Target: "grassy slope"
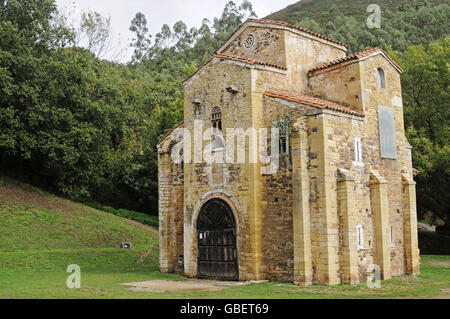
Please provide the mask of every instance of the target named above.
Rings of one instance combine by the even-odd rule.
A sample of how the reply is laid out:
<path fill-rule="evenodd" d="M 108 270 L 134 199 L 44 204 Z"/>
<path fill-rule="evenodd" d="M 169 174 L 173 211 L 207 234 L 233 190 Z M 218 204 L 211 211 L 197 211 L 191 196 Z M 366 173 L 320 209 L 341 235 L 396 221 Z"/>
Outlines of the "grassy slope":
<path fill-rule="evenodd" d="M 76 263 L 85 268 L 97 268 L 109 265 L 129 268 L 148 250 L 153 249 L 147 262 L 151 261 L 151 269 L 157 269 L 157 264 L 155 258 L 150 258 L 157 256 L 157 232 L 153 229 L 133 221 L 127 220 L 44 192 L 31 186 L 23 184 L 0 176 L 0 271 L 4 269 L 31 269 L 48 270 L 61 269 L 72 263 Z M 128 241 L 132 243 L 133 249 L 129 251 L 120 249 L 120 242 Z"/>
<path fill-rule="evenodd" d="M 327 23 L 325 17 L 332 6 L 334 6 L 347 16 L 352 16 L 358 19 L 367 19 L 369 13 L 365 12 L 369 4 L 379 4 L 382 11 L 387 11 L 396 10 L 401 3 L 409 1 L 407 0 L 360 0 L 356 1 L 342 0 L 303 0 L 293 4 L 266 17 L 265 19 L 269 19 L 283 21 L 295 24 L 299 20 L 303 18 L 308 17 L 315 19 L 318 23 Z M 439 0 L 429 0 L 429 4 L 443 3 L 445 1 Z"/>

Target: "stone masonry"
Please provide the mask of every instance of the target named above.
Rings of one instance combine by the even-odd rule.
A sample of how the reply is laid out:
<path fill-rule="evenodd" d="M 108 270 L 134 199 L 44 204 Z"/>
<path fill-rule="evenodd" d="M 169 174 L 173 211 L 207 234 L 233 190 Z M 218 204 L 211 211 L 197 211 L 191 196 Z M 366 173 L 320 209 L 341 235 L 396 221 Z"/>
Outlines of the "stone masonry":
<path fill-rule="evenodd" d="M 315 284 L 357 284 L 371 275 L 376 264 L 382 280 L 403 274 L 418 275 L 420 265 L 417 235 L 415 192 L 411 162 L 411 149 L 404 134 L 403 111 L 400 76 L 403 70 L 379 47 L 347 57 L 348 46 L 332 39 L 298 27 L 277 21 L 249 19 L 239 29 L 211 58 L 184 82 L 184 120 L 158 144 L 159 170 L 160 267 L 162 272 L 175 272 L 191 277 L 199 276 L 199 257 L 197 223 L 203 205 L 211 199 L 221 199 L 234 215 L 239 280 L 259 280 L 264 279 L 289 282 L 304 286 Z M 232 141 L 214 151 L 218 158 L 226 158 L 224 162 L 207 163 L 202 154 L 209 142 L 202 133 L 219 122 L 224 138 L 228 128 L 241 129 Z M 271 129 L 280 123 L 285 125 L 280 143 L 282 148 L 277 169 L 269 174 L 265 169 L 270 165 L 259 156 L 263 150 L 258 138 L 250 133 L 266 129 L 268 156 L 274 137 Z M 190 132 L 191 142 L 184 138 L 184 162 L 173 162 L 172 154 L 179 141 L 179 128 Z M 239 160 L 238 147 L 245 149 L 245 156 Z M 200 134 L 195 128 L 201 123 Z M 225 154 L 233 154 L 231 161 Z"/>

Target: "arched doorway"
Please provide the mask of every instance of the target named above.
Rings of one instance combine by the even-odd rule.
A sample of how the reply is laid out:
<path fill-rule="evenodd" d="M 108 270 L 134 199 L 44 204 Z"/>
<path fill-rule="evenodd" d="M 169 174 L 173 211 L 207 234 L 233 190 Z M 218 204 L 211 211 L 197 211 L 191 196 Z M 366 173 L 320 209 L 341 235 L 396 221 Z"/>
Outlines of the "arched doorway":
<path fill-rule="evenodd" d="M 199 215 L 197 222 L 198 256 L 198 277 L 206 279 L 235 280 L 239 280 L 237 253 L 236 226 L 236 222 L 231 208 L 226 202 L 218 198 L 214 198 L 206 202 L 201 209 Z"/>

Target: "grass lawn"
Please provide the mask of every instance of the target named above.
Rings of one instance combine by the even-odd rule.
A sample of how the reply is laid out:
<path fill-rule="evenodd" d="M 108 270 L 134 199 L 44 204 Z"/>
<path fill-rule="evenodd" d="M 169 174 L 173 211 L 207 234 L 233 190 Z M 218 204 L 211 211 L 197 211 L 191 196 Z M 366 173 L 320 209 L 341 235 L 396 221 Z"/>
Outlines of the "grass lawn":
<path fill-rule="evenodd" d="M 199 298 L 244 299 L 261 298 L 286 299 L 317 298 L 450 298 L 450 256 L 422 256 L 421 274 L 416 277 L 402 276 L 381 283 L 381 289 L 369 289 L 365 283 L 355 286 L 314 286 L 306 288 L 297 287 L 286 283 L 263 283 L 225 288 L 220 291 L 200 291 L 155 293 L 151 292 L 137 292 L 118 284 L 162 279 L 173 280 L 183 278 L 182 276 L 162 274 L 158 272 L 158 235 L 155 229 L 102 211 L 63 199 L 30 186 L 0 176 L 0 298 L 158 298 Z M 70 274 L 66 272 L 67 266 L 75 263 L 81 267 L 81 289 L 68 289 L 65 283 Z M 122 241 L 131 241 L 133 246 L 131 250 L 123 250 L 119 248 Z"/>
<path fill-rule="evenodd" d="M 9 268 L 0 269 L 0 298 L 87 298 L 91 299 L 102 298 L 131 298 L 135 299 L 146 298 L 162 299 L 197 298 L 241 299 L 263 298 L 286 299 L 347 298 L 450 298 L 450 256 L 422 256 L 421 274 L 417 277 L 407 276 L 401 276 L 381 283 L 381 289 L 369 289 L 365 283 L 355 286 L 344 285 L 331 287 L 323 286 L 314 286 L 306 288 L 296 287 L 287 283 L 262 283 L 226 288 L 220 291 L 168 292 L 162 293 L 136 292 L 118 284 L 140 281 L 157 280 L 165 279 L 170 280 L 184 278 L 177 275 L 162 274 L 158 272 L 157 254 L 156 250 L 149 254 L 143 263 L 136 264 L 140 254 L 145 252 L 146 248 L 138 247 L 129 251 L 124 251 L 117 249 L 106 249 L 71 251 L 45 252 L 41 254 L 35 251 L 30 252 L 34 260 L 38 260 L 37 264 L 48 265 L 44 258 L 52 258 L 55 269 L 37 270 L 26 268 L 26 263 Z M 81 268 L 81 289 L 67 289 L 66 280 L 69 274 L 65 272 L 68 263 L 78 263 Z M 0 259 L 7 259 L 16 254 L 15 259 L 20 260 L 29 254 L 21 251 L 21 253 L 0 253 Z"/>

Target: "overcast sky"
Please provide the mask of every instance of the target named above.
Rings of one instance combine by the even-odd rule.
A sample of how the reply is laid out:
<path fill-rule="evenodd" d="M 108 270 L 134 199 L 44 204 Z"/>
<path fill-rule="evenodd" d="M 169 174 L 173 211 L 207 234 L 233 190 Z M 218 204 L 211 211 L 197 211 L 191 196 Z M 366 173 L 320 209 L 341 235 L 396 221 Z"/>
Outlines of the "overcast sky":
<path fill-rule="evenodd" d="M 230 0 L 56 0 L 60 10 L 66 14 L 70 14 L 73 22 L 80 17 L 82 11 L 95 11 L 111 18 L 112 31 L 115 37 L 114 41 L 121 47 L 127 48 L 132 38 L 132 33 L 128 30 L 132 20 L 137 12 L 141 12 L 145 14 L 151 34 L 153 35 L 160 31 L 162 25 L 166 23 L 172 27 L 176 21 L 181 20 L 187 24 L 188 28 L 200 26 L 203 18 L 207 18 L 211 20 L 215 17 L 220 16 L 225 5 Z M 296 0 L 252 0 L 253 7 L 259 18 L 261 18 L 273 12 L 280 10 L 290 4 L 297 2 Z M 129 49 L 121 60 L 124 62 L 129 60 L 133 50 Z M 233 1 L 238 5 L 242 4 L 242 0 Z"/>

